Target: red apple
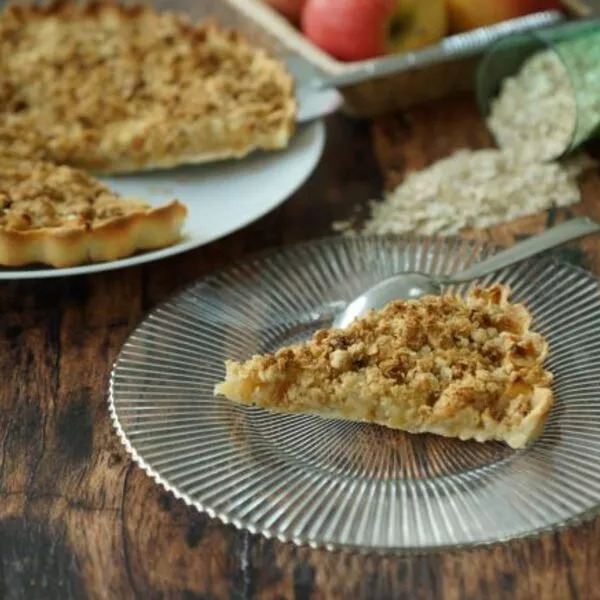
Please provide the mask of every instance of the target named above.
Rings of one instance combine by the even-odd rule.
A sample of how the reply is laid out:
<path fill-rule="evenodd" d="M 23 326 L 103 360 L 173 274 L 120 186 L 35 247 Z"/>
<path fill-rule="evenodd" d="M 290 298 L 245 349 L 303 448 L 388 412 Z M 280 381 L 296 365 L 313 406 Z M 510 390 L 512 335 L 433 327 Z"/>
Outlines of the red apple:
<path fill-rule="evenodd" d="M 299 21 L 302 10 L 307 0 L 266 0 L 267 4 L 268 4 L 277 11 L 295 23 Z"/>
<path fill-rule="evenodd" d="M 374 58 L 390 52 L 402 51 L 422 47 L 437 41 L 446 34 L 447 22 L 444 0 L 307 0 L 301 16 L 301 25 L 303 33 L 316 45 L 338 59 L 348 61 L 354 61 Z"/>

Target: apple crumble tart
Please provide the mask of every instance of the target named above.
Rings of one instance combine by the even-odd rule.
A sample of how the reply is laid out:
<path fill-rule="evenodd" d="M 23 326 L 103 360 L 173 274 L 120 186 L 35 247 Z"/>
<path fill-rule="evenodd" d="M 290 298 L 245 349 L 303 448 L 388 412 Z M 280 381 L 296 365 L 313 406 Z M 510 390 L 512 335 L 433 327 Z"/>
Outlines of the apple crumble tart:
<path fill-rule="evenodd" d="M 320 330 L 306 343 L 280 349 L 275 353 L 252 357 L 245 363 L 226 361 L 226 380 L 218 384 L 214 391 L 236 402 L 282 412 L 306 412 L 328 417 L 373 423 L 414 433 L 430 433 L 465 439 L 504 441 L 513 448 L 522 448 L 541 432 L 554 401 L 551 389 L 552 375 L 542 367 L 549 346 L 542 336 L 530 330 L 531 316 L 524 305 L 509 303 L 509 288 L 496 284 L 487 288 L 474 288 L 463 298 L 455 295 L 431 296 L 411 301 L 394 301 L 379 311 L 372 311 L 345 329 Z"/>
<path fill-rule="evenodd" d="M 108 0 L 79 3 L 67 0 L 53 2 L 45 6 L 12 4 L 0 13 L 0 146 L 14 155 L 51 161 L 99 172 L 124 172 L 241 157 L 256 149 L 273 150 L 286 147 L 295 127 L 296 107 L 293 79 L 281 62 L 249 44 L 236 30 L 226 30 L 211 22 L 196 24 L 175 12 L 159 12 L 145 5 L 122 5 Z"/>
<path fill-rule="evenodd" d="M 186 207 L 176 201 L 154 208 L 137 199 L 120 197 L 84 171 L 43 161 L 29 161 L 0 155 L 0 264 L 6 266 L 20 266 L 39 263 L 57 267 L 68 267 L 91 262 L 109 261 L 128 256 L 138 251 L 154 249 L 171 245 L 180 239 L 180 230 L 187 214 Z"/>

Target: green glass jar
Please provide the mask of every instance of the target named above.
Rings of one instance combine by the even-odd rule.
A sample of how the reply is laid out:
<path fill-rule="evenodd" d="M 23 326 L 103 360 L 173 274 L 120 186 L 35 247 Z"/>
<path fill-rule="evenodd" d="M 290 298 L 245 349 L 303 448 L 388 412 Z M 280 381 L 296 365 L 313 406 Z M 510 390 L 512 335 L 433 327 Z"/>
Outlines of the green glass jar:
<path fill-rule="evenodd" d="M 502 38 L 489 48 L 479 63 L 476 75 L 476 91 L 479 108 L 483 117 L 488 120 L 500 92 L 510 78 L 514 78 L 535 54 L 545 51 L 559 61 L 564 68 L 569 93 L 572 97 L 572 121 L 561 148 L 557 148 L 554 156 L 544 157 L 548 159 L 558 158 L 572 151 L 600 132 L 600 19 L 587 19 L 578 21 L 572 21 L 547 28 Z M 522 120 L 534 115 L 549 119 L 551 127 L 554 116 L 543 103 L 533 96 L 523 101 L 534 105 L 514 107 L 515 131 L 520 127 L 526 128 L 528 124 Z M 498 145 L 504 146 L 504 142 L 495 135 Z M 564 111 L 558 111 L 561 118 L 565 119 Z M 504 120 L 512 117 L 505 111 Z M 547 91 L 550 95 L 554 90 L 549 86 Z M 542 127 L 539 135 L 545 135 Z"/>

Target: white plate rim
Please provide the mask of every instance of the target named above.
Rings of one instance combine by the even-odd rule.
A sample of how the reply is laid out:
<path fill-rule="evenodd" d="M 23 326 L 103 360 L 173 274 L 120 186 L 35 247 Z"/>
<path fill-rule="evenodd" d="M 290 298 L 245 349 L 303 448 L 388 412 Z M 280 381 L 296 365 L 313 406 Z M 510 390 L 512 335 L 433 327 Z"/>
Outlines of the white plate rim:
<path fill-rule="evenodd" d="M 202 247 L 240 230 L 263 217 L 287 201 L 308 179 L 312 175 L 320 160 L 324 149 L 326 137 L 326 128 L 322 118 L 304 126 L 313 137 L 313 149 L 306 172 L 273 201 L 265 205 L 244 220 L 220 231 L 201 240 L 184 241 L 175 245 L 161 249 L 142 253 L 129 257 L 113 261 L 83 265 L 74 267 L 54 269 L 50 267 L 26 269 L 0 267 L 0 281 L 26 280 L 58 278 L 112 271 L 153 262 L 177 255 Z"/>

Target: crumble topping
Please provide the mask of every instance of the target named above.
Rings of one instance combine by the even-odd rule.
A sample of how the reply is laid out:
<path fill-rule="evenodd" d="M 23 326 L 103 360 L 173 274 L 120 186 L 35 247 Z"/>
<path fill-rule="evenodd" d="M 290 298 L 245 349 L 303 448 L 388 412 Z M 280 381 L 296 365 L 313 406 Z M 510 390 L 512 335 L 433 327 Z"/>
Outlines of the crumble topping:
<path fill-rule="evenodd" d="M 295 114 L 292 79 L 278 61 L 250 45 L 235 31 L 223 30 L 213 23 L 196 24 L 173 12 L 159 13 L 144 5 L 122 6 L 107 0 L 78 5 L 74 2 L 55 2 L 44 7 L 11 5 L 0 14 L 0 144 L 15 154 L 99 170 L 119 170 L 134 163 L 143 167 L 166 158 L 197 161 L 220 156 L 242 155 L 255 147 L 272 149 L 285 146 L 293 129 Z"/>
<path fill-rule="evenodd" d="M 41 161 L 27 161 L 0 156 L 0 229 L 18 231 L 46 228 L 66 227 L 71 228 L 91 227 L 115 218 L 149 210 L 150 206 L 140 201 L 120 197 L 84 171 Z"/>
<path fill-rule="evenodd" d="M 499 284 L 486 288 L 474 288 L 464 300 L 452 295 L 426 297 L 416 301 L 396 301 L 355 321 L 347 329 L 319 330 L 308 343 L 282 348 L 275 353 L 254 357 L 245 363 L 227 362 L 227 379 L 215 389 L 233 400 L 289 412 L 303 411 L 349 419 L 367 421 L 416 432 L 424 431 L 480 440 L 504 439 L 517 448 L 536 431 L 552 404 L 550 386 L 553 376 L 541 366 L 547 354 L 547 345 L 542 336 L 529 330 L 531 318 L 524 305 L 507 303 L 508 289 Z"/>

